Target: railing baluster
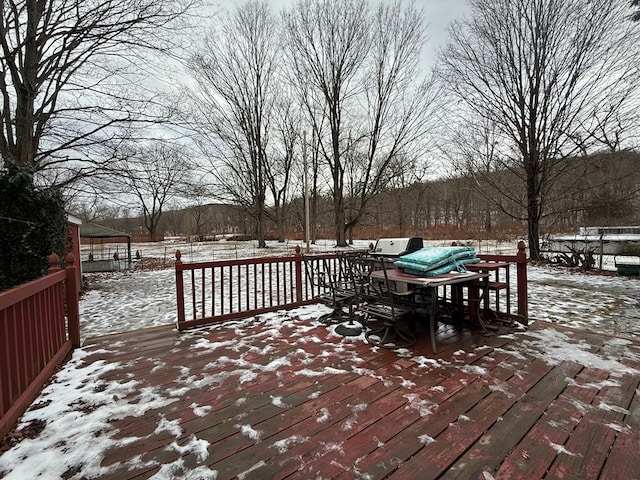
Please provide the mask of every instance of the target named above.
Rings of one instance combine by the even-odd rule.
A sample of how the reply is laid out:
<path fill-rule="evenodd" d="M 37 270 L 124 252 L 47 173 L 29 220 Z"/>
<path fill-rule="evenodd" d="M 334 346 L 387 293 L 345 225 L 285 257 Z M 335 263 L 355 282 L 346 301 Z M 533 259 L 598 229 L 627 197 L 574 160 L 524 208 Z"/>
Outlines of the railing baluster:
<path fill-rule="evenodd" d="M 257 286 L 258 272 L 258 266 L 257 264 L 253 264 L 253 284 Z M 257 288 L 254 288 L 253 291 L 254 295 L 253 296 L 253 300 L 254 308 L 257 308 L 259 304 L 258 303 L 258 297 Z"/>
<path fill-rule="evenodd" d="M 281 278 L 280 273 L 280 264 L 276 262 L 275 266 L 276 270 L 276 298 L 277 304 L 279 304 L 280 290 L 280 282 Z"/>
<path fill-rule="evenodd" d="M 214 317 L 216 316 L 216 271 L 215 267 L 211 267 L 211 316 Z"/>
<path fill-rule="evenodd" d="M 178 328 L 182 328 L 186 321 L 185 317 L 184 300 L 184 291 L 183 274 L 181 256 L 181 252 L 177 249 L 176 254 L 175 270 L 176 276 L 176 287 L 177 293 L 176 297 L 177 301 L 177 310 Z"/>
<path fill-rule="evenodd" d="M 190 281 L 191 289 L 191 293 L 192 313 L 192 317 L 193 319 L 197 318 L 196 315 L 196 307 L 195 286 L 195 270 L 191 270 L 190 272 L 191 282 Z"/>
<path fill-rule="evenodd" d="M 293 260 L 288 263 L 289 267 L 289 277 L 290 281 L 289 285 L 290 297 L 291 302 L 294 302 L 295 300 L 296 285 L 295 280 L 295 264 Z"/>
<path fill-rule="evenodd" d="M 236 302 L 237 310 L 234 311 L 241 311 L 242 307 L 242 278 L 243 280 L 242 271 L 242 266 L 237 264 L 237 300 Z"/>
<path fill-rule="evenodd" d="M 252 310 L 251 309 L 250 304 L 251 306 L 251 294 L 249 286 L 250 286 L 250 278 L 249 265 L 245 265 L 244 267 L 245 273 L 245 285 L 244 289 L 246 301 L 245 308 L 248 311 Z"/>
<path fill-rule="evenodd" d="M 205 318 L 206 316 L 205 292 L 206 280 L 206 273 L 204 268 L 200 269 L 201 275 L 201 298 L 201 317 L 199 318 Z"/>
<path fill-rule="evenodd" d="M 287 276 L 288 271 L 287 266 L 288 266 L 288 262 L 286 262 L 282 264 L 283 276 L 283 284 L 282 295 L 281 300 L 283 304 L 287 304 L 288 303 L 287 298 L 288 275 Z"/>
<path fill-rule="evenodd" d="M 9 320 L 8 309 L 4 310 L 0 310 L 0 338 L 5 339 L 0 345 L 3 348 L 0 348 L 0 383 L 3 387 L 0 391 L 0 412 L 4 412 L 7 411 L 10 405 L 9 376 L 10 353 L 8 348 L 4 343 L 9 337 L 8 326 Z"/>
<path fill-rule="evenodd" d="M 220 266 L 220 294 L 219 298 L 220 308 L 220 315 L 223 315 L 225 313 L 224 310 L 225 289 L 224 274 L 224 266 Z"/>
<path fill-rule="evenodd" d="M 295 288 L 296 294 L 295 301 L 298 302 L 302 301 L 303 297 L 303 278 L 307 278 L 303 270 L 304 266 L 301 257 L 301 250 L 297 249 L 294 261 L 295 283 Z M 304 284 L 306 285 L 306 281 Z"/>
<path fill-rule="evenodd" d="M 234 283 L 234 275 L 233 266 L 229 266 L 228 271 L 229 269 L 229 274 L 227 278 L 228 282 L 229 299 L 228 306 L 228 310 L 227 308 L 228 313 L 233 313 L 234 309 L 233 307 L 234 303 L 234 298 L 235 292 L 233 288 Z"/>
<path fill-rule="evenodd" d="M 269 273 L 268 277 L 269 281 L 268 280 L 269 300 L 269 307 L 273 307 L 274 303 L 273 292 L 273 278 L 272 269 L 273 265 L 271 262 L 269 265 Z"/>
<path fill-rule="evenodd" d="M 42 303 L 42 307 L 44 311 L 44 319 L 42 327 L 36 334 L 37 336 L 37 347 L 38 363 L 50 357 L 54 348 L 53 343 L 50 338 L 51 336 L 51 331 L 55 326 L 56 322 L 53 320 L 58 314 L 57 308 L 56 293 L 53 287 L 41 293 L 43 297 Z"/>
<path fill-rule="evenodd" d="M 259 266 L 259 280 L 258 280 L 260 292 L 260 308 L 266 308 L 268 304 L 267 303 L 266 280 L 266 271 L 267 267 L 264 263 Z"/>

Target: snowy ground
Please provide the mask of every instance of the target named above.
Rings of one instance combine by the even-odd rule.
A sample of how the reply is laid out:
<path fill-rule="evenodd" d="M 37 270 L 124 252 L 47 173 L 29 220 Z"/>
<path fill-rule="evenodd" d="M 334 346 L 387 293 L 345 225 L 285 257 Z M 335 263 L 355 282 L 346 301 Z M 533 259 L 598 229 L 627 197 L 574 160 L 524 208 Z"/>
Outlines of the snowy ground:
<path fill-rule="evenodd" d="M 156 392 L 138 388 L 135 381 L 106 383 L 99 377 L 119 365 L 84 361 L 96 352 L 87 347 L 75 351 L 72 360 L 64 366 L 34 404 L 38 406 L 26 413 L 19 428 L 27 428 L 34 421 L 44 422 L 43 430 L 32 438 L 25 438 L 0 456 L 0 476 L 9 479 L 37 478 L 48 479 L 68 478 L 72 479 L 93 478 L 107 473 L 100 463 L 106 452 L 115 445 L 110 420 L 143 415 L 147 410 L 176 400 L 172 392 Z M 529 271 L 529 312 L 531 318 L 570 326 L 640 339 L 640 281 L 623 277 L 588 275 L 557 268 L 530 266 Z M 175 322 L 175 287 L 173 268 L 108 274 L 93 274 L 87 277 L 89 289 L 83 296 L 80 305 L 82 339 Z M 250 245 L 146 245 L 133 248 L 142 250 L 143 257 L 159 256 L 169 263 L 175 247 L 182 248 L 184 261 L 241 257 L 262 253 Z M 552 333 L 550 337 L 538 332 L 540 337 L 521 347 L 555 352 L 556 357 L 546 359 L 551 362 L 568 359 L 586 364 L 597 364 L 616 375 L 629 374 L 628 368 L 614 360 L 586 355 L 583 347 L 569 344 L 562 333 Z M 308 323 L 325 311 L 323 306 L 313 305 L 290 313 L 301 319 L 300 334 L 304 338 Z M 260 320 L 275 338 L 284 321 L 281 313 L 260 316 Z M 200 348 L 202 332 L 195 331 L 184 333 L 177 348 L 185 348 L 188 343 Z M 171 445 L 180 452 L 206 453 L 207 445 L 195 438 L 187 446 Z M 183 472 L 183 478 L 216 478 L 215 472 L 205 469 Z M 180 426 L 170 422 L 160 422 L 155 431 L 165 431 L 180 436 Z M 180 468 L 179 464 L 160 470 L 154 478 L 158 480 L 176 478 L 171 468 Z M 637 358 L 637 350 L 627 339 L 611 340 Z M 242 322 L 230 322 L 217 328 L 243 329 Z M 494 251 L 511 254 L 516 248 L 495 246 Z M 244 365 L 247 376 L 254 372 L 254 366 Z M 273 246 L 268 254 L 277 254 L 282 248 Z M 318 249 L 332 249 L 331 244 L 323 244 Z M 295 244 L 288 244 L 283 250 L 290 251 Z M 84 465 L 80 471 L 72 470 L 76 465 Z M 114 341 L 110 348 L 117 349 L 119 343 Z M 198 405 L 193 405 L 194 414 L 198 415 Z M 140 396 L 135 401 L 131 401 L 131 394 Z M 348 341 L 365 341 L 358 337 Z M 481 248 L 483 254 L 492 249 Z M 369 242 L 363 242 L 357 247 L 366 246 Z M 337 341 L 335 348 L 344 348 Z M 87 455 L 88 444 L 91 454 Z"/>
<path fill-rule="evenodd" d="M 569 326 L 640 339 L 640 281 L 635 278 L 586 274 L 559 267 L 541 266 L 528 266 L 529 292 L 529 317 L 535 320 L 544 320 Z M 86 274 L 87 289 L 80 301 L 81 331 L 83 342 L 90 338 L 176 322 L 176 301 L 174 272 L 172 269 L 124 271 L 106 274 Z M 166 242 L 161 244 L 142 244 L 133 246 L 133 251 L 140 250 L 143 259 L 150 257 L 158 258 L 161 265 L 171 266 L 176 249 L 181 249 L 183 262 L 207 261 L 264 255 L 266 251 L 256 248 L 254 242 L 213 242 L 201 244 L 187 244 Z M 475 245 L 479 253 L 516 254 L 515 242 L 507 244 L 485 243 Z M 280 244 L 274 242 L 269 244 L 267 255 L 290 254 L 300 242 Z M 333 251 L 333 243 L 326 241 L 312 247 L 318 251 Z M 353 244 L 357 248 L 366 248 L 370 241 L 360 241 Z M 110 253 L 116 248 L 108 245 L 106 249 Z M 445 245 L 450 242 L 433 243 Z"/>

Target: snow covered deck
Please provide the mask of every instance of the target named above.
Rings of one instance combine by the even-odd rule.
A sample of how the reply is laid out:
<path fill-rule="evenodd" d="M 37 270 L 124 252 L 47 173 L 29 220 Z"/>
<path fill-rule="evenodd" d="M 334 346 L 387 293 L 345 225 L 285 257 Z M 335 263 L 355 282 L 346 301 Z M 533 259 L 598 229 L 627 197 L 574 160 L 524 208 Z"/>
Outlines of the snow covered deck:
<path fill-rule="evenodd" d="M 35 478 L 40 471 L 53 478 L 196 478 L 200 479 L 355 478 L 427 479 L 432 478 L 554 478 L 607 479 L 635 478 L 640 470 L 640 343 L 553 326 L 536 321 L 528 330 L 505 330 L 489 337 L 474 329 L 442 326 L 438 333 L 439 354 L 432 356 L 426 325 L 419 325 L 419 342 L 409 350 L 393 351 L 373 348 L 361 338 L 341 338 L 315 320 L 318 306 L 180 333 L 167 327 L 99 339 L 79 350 L 25 416 L 21 427 L 47 424 L 0 456 L 0 474 L 10 472 L 6 478 Z"/>

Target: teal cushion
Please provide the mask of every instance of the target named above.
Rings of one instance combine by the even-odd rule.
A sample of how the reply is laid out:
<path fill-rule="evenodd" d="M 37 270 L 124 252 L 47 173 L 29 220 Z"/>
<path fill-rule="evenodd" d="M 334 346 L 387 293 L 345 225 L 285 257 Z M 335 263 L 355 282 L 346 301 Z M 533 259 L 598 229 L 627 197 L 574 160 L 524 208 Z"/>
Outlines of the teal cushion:
<path fill-rule="evenodd" d="M 450 272 L 454 270 L 462 271 L 466 271 L 465 264 L 472 263 L 476 263 L 480 261 L 475 254 L 475 249 L 472 247 L 425 247 L 415 252 L 402 256 L 395 263 L 396 266 L 401 268 L 407 273 L 417 275 L 437 275 Z"/>

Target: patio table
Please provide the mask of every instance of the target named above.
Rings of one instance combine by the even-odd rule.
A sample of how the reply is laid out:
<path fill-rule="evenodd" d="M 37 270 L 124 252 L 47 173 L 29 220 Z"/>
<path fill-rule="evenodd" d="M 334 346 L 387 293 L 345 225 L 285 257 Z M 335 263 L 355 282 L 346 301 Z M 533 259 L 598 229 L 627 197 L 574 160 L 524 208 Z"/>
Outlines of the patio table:
<path fill-rule="evenodd" d="M 418 291 L 422 289 L 430 290 L 430 294 L 431 301 L 429 307 L 429 328 L 432 348 L 434 355 L 436 351 L 435 328 L 438 309 L 438 287 L 451 286 L 462 287 L 470 285 L 471 282 L 487 282 L 489 277 L 489 273 L 475 272 L 454 272 L 433 276 L 419 276 L 406 273 L 398 268 L 392 268 L 386 270 L 387 279 L 396 283 L 398 290 L 404 287 Z M 477 309 L 479 306 L 480 298 L 471 298 L 478 296 L 477 289 L 468 289 L 469 297 L 469 305 L 474 304 Z M 381 270 L 377 270 L 370 273 L 371 278 L 378 280 L 384 280 L 386 273 Z M 479 314 L 470 311 L 470 315 L 476 319 L 484 329 L 486 328 Z M 486 295 L 487 288 L 483 288 L 482 296 Z M 457 295 L 458 302 L 462 302 L 461 295 Z"/>

